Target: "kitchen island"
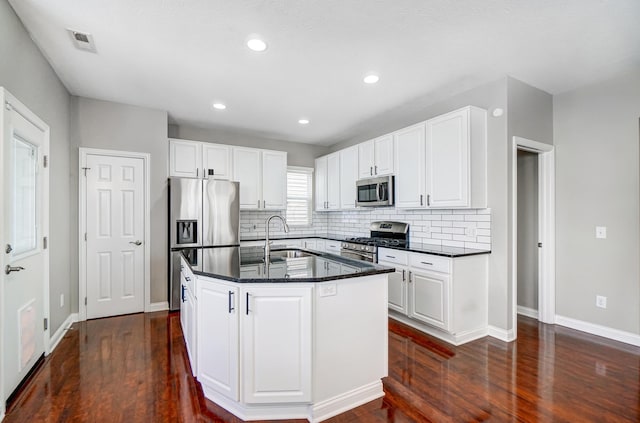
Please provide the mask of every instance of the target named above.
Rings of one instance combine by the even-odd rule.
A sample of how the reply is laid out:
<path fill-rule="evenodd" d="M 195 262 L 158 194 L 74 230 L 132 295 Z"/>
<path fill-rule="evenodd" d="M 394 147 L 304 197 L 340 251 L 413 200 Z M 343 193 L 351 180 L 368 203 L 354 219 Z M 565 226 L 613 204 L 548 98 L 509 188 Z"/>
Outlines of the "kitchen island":
<path fill-rule="evenodd" d="M 201 384 L 206 397 L 244 420 L 308 418 L 312 422 L 321 421 L 384 395 L 381 379 L 387 375 L 387 278 L 394 268 L 342 258 L 336 255 L 299 249 L 271 250 L 270 260 L 264 261 L 262 248 L 219 247 L 201 249 L 198 253 L 198 262 L 191 266 L 184 258 L 181 265 L 182 295 L 181 321 L 193 373 Z"/>

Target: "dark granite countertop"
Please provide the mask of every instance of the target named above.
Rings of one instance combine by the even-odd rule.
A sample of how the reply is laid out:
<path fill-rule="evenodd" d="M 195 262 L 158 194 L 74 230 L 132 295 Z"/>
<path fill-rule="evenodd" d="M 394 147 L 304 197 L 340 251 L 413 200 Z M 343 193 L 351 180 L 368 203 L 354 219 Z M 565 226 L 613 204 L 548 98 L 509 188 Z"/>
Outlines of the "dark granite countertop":
<path fill-rule="evenodd" d="M 201 248 L 198 255 L 199 261 L 196 265 L 191 265 L 193 272 L 197 275 L 205 276 L 242 283 L 254 283 L 259 282 L 274 283 L 319 282 L 378 274 L 391 273 L 396 269 L 391 267 L 379 265 L 367 262 L 348 259 L 332 254 L 300 249 L 277 249 L 272 247 L 269 263 L 265 265 L 263 248 L 257 247 L 212 247 Z M 286 256 L 291 253 L 294 257 Z"/>
<path fill-rule="evenodd" d="M 340 241 L 344 241 L 353 236 L 349 236 L 334 234 L 322 234 L 320 235 L 271 235 L 269 239 L 273 241 L 282 240 L 306 239 L 313 238 Z M 255 237 L 243 235 L 241 242 L 261 241 L 265 241 L 264 234 L 258 234 L 256 233 Z"/>

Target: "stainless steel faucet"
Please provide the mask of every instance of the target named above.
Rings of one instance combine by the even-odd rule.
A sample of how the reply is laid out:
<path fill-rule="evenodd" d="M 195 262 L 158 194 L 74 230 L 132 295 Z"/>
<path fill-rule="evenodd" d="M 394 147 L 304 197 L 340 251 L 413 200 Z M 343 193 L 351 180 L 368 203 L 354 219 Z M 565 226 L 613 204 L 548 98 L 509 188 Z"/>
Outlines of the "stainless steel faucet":
<path fill-rule="evenodd" d="M 270 249 L 270 241 L 269 239 L 270 223 L 272 219 L 277 218 L 281 220 L 284 228 L 285 233 L 289 233 L 289 229 L 288 225 L 283 217 L 279 215 L 273 215 L 266 219 L 266 228 L 264 254 L 265 259 L 265 263 L 269 263 Z"/>

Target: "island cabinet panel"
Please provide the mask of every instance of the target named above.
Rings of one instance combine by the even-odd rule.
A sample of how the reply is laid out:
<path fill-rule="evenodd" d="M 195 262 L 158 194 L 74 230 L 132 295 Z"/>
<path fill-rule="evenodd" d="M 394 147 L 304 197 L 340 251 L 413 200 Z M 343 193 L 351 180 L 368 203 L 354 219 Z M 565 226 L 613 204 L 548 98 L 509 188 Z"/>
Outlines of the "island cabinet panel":
<path fill-rule="evenodd" d="M 198 326 L 198 354 L 198 379 L 205 389 L 217 392 L 235 401 L 239 401 L 239 314 L 238 310 L 239 294 L 239 289 L 233 285 L 205 280 L 201 280 L 198 286 L 199 307 L 197 311 L 198 315 L 198 322 L 206 322 Z"/>
<path fill-rule="evenodd" d="M 285 288 L 263 287 L 246 287 L 241 290 L 242 313 L 241 320 L 242 331 L 243 401 L 248 404 L 273 403 L 311 403 L 312 351 L 312 287 L 289 287 Z"/>

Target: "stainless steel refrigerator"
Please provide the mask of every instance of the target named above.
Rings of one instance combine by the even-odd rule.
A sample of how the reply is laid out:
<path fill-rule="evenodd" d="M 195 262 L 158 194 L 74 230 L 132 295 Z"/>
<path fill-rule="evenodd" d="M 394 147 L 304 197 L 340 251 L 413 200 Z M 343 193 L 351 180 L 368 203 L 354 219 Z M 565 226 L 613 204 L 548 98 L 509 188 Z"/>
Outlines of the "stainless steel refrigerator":
<path fill-rule="evenodd" d="M 211 179 L 169 178 L 169 231 L 170 237 L 169 268 L 169 305 L 171 310 L 178 310 L 180 306 L 180 254 L 184 253 L 192 265 L 198 268 L 202 261 L 202 247 L 239 246 L 239 183 Z"/>

